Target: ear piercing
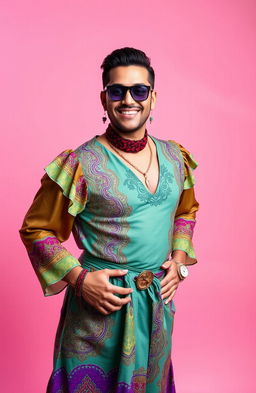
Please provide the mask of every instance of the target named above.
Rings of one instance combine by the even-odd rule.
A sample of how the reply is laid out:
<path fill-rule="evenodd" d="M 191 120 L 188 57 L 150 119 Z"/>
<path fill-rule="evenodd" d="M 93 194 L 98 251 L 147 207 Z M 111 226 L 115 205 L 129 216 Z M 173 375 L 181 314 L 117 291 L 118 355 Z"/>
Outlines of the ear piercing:
<path fill-rule="evenodd" d="M 106 111 L 104 111 L 104 114 L 102 118 L 103 123 L 105 124 L 105 123 L 107 119 L 106 115 Z"/>

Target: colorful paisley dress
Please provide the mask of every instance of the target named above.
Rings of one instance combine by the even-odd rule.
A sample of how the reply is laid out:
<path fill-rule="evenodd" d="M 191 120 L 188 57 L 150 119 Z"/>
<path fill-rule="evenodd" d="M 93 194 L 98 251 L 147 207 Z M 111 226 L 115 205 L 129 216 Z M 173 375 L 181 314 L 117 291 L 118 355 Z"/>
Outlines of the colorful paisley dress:
<path fill-rule="evenodd" d="M 198 165 L 191 153 L 178 143 L 172 140 L 165 141 L 150 135 L 156 147 L 160 171 L 158 184 L 155 194 L 151 193 L 129 167 L 115 154 L 98 141 L 97 135 L 74 150 L 65 150 L 44 168 L 46 172 L 41 180 L 41 185 L 25 217 L 19 232 L 45 296 L 55 295 L 66 289 L 55 340 L 53 369 L 48 382 L 47 393 L 175 393 L 175 387 L 171 354 L 173 325 L 176 308 L 173 300 L 166 305 L 160 295 L 160 284 L 165 272 L 160 266 L 174 249 L 186 251 L 186 265 L 197 263 L 192 238 L 199 203 L 195 200 L 193 171 Z M 132 300 L 118 311 L 103 315 L 83 299 L 79 301 L 74 294 L 74 289 L 62 279 L 73 267 L 82 265 L 90 270 L 128 268 L 126 276 L 112 276 L 108 279 L 115 285 L 133 288 Z M 141 290 L 136 287 L 136 276 L 146 269 L 154 273 L 153 281 L 148 288 Z M 82 253 L 77 260 L 62 244 L 72 233 Z"/>

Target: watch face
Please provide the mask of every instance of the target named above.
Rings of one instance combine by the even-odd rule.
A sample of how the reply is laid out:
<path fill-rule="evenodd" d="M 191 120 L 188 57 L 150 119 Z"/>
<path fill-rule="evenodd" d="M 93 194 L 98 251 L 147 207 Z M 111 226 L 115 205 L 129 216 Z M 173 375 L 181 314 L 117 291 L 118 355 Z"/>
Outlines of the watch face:
<path fill-rule="evenodd" d="M 180 268 L 180 272 L 183 277 L 187 277 L 188 275 L 188 270 L 185 265 L 181 265 Z"/>

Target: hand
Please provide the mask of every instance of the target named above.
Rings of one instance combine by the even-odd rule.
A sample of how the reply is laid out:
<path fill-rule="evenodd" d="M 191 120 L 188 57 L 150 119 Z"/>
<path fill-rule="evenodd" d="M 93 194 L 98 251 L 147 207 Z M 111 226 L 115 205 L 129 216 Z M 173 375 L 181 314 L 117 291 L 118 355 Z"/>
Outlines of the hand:
<path fill-rule="evenodd" d="M 85 301 L 87 302 L 103 314 L 106 315 L 110 314 L 110 313 L 121 309 L 121 307 L 131 301 L 131 297 L 120 298 L 114 295 L 114 293 L 125 295 L 129 294 L 133 292 L 133 288 L 125 288 L 113 285 L 109 282 L 109 277 L 122 276 L 126 274 L 128 270 L 114 269 L 104 269 L 102 270 L 92 271 L 87 273 L 84 279 L 82 289 L 82 295 Z"/>
<path fill-rule="evenodd" d="M 167 299 L 164 304 L 166 304 L 172 300 L 178 287 L 180 281 L 181 281 L 178 274 L 177 265 L 174 261 L 170 260 L 166 260 L 161 266 L 161 268 L 166 269 L 167 273 L 165 277 L 161 280 L 161 288 L 162 286 L 161 293 L 162 299 Z"/>

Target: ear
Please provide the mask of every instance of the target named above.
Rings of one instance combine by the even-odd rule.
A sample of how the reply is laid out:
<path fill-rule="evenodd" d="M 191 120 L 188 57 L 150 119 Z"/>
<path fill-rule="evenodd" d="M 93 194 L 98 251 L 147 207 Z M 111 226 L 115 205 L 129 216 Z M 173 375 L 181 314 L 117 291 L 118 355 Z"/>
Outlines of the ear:
<path fill-rule="evenodd" d="M 151 97 L 151 109 L 154 109 L 156 104 L 156 102 L 157 92 L 155 91 L 153 91 Z"/>
<path fill-rule="evenodd" d="M 100 96 L 101 102 L 104 109 L 105 110 L 107 110 L 106 103 L 106 91 L 101 91 Z"/>

